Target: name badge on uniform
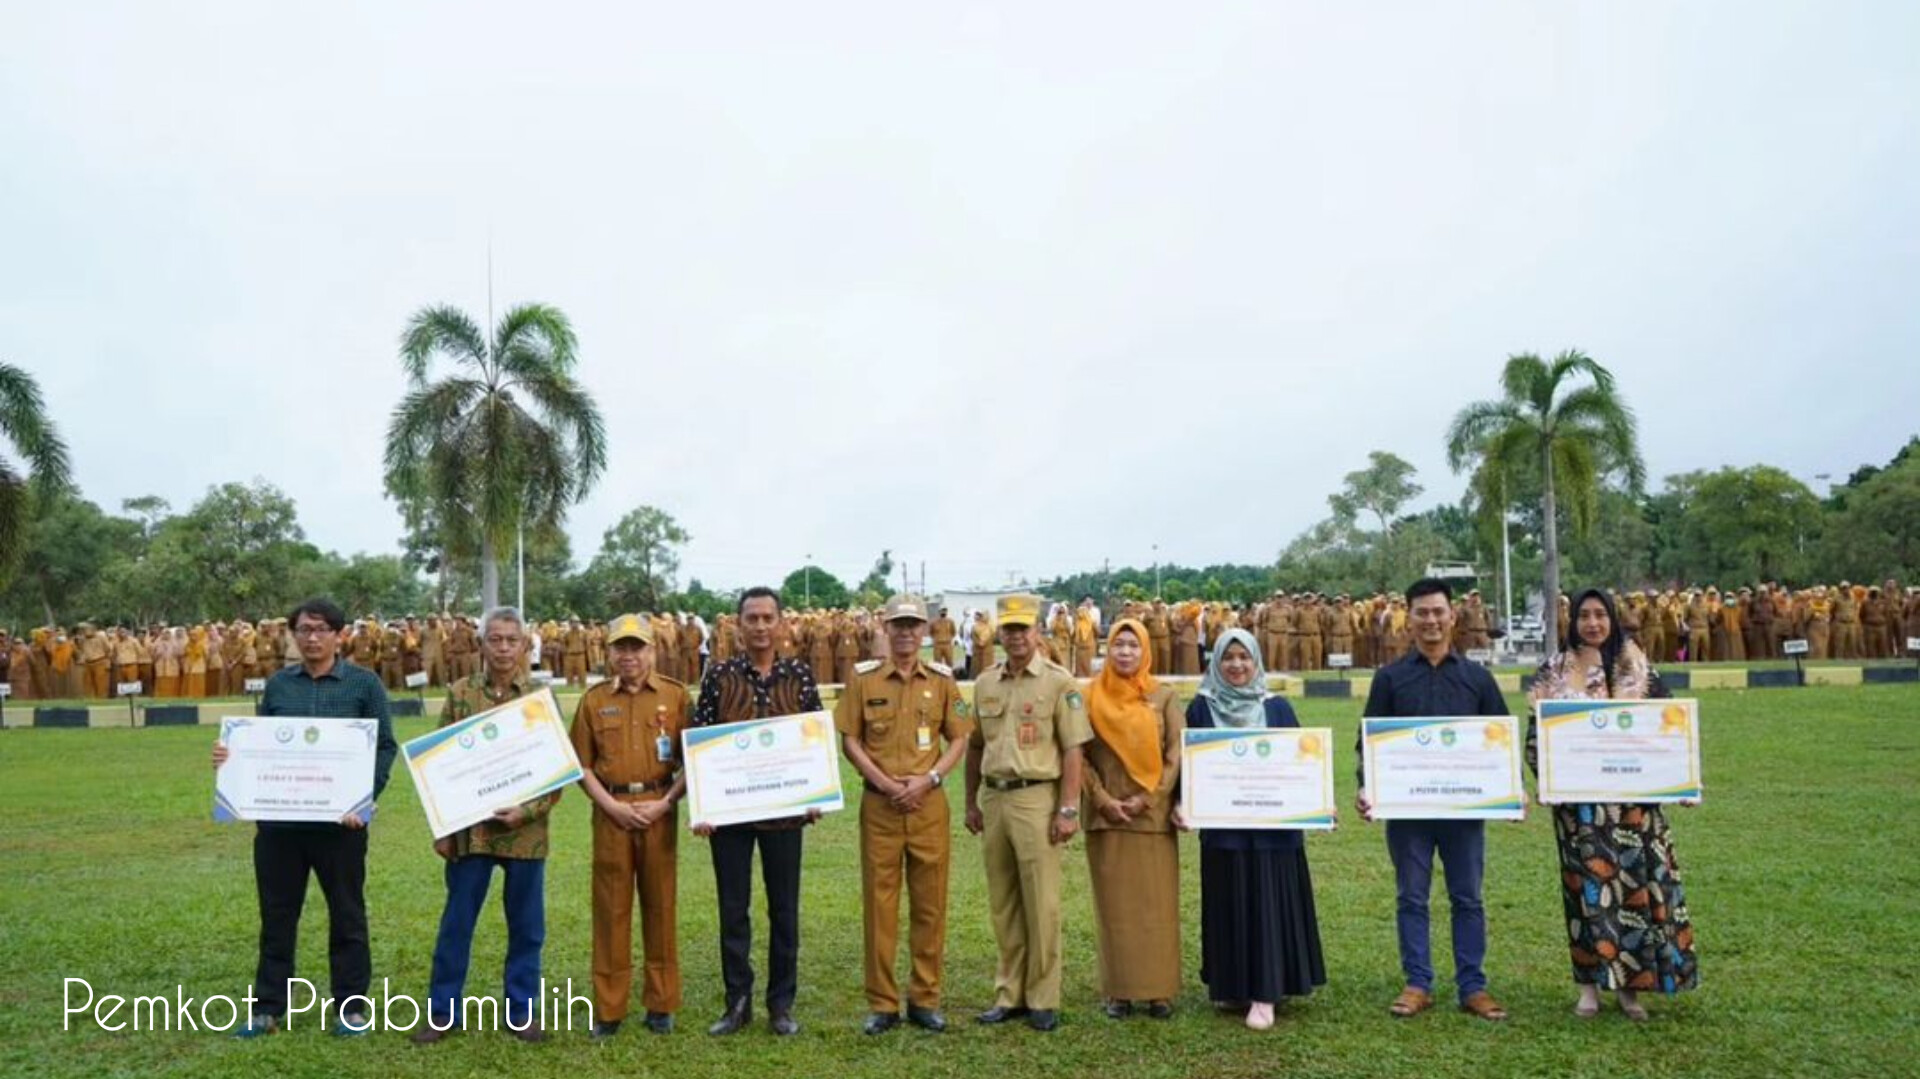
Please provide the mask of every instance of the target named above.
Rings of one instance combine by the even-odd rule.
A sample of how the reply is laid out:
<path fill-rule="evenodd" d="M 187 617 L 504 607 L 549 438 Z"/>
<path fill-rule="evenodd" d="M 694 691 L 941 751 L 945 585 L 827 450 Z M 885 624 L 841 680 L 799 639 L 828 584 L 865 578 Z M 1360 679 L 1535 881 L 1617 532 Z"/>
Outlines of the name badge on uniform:
<path fill-rule="evenodd" d="M 1038 725 L 1030 719 L 1019 724 L 1018 743 L 1021 748 L 1034 748 L 1038 742 Z"/>
<path fill-rule="evenodd" d="M 670 736 L 663 733 L 657 736 L 655 742 L 657 759 L 663 763 L 671 763 L 674 759 L 674 741 Z"/>
<path fill-rule="evenodd" d="M 931 728 L 923 723 L 917 727 L 916 740 L 917 750 L 924 751 L 932 748 L 932 735 Z"/>

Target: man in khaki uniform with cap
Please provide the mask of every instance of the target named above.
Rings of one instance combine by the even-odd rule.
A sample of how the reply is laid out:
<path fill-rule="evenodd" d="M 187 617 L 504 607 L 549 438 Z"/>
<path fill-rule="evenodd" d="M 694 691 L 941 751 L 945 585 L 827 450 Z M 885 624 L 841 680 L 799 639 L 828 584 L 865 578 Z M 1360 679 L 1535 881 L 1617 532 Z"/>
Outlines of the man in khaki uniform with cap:
<path fill-rule="evenodd" d="M 656 1034 L 670 1033 L 681 1002 L 681 980 L 677 954 L 677 804 L 684 792 L 678 739 L 690 720 L 689 697 L 683 684 L 654 670 L 651 627 L 635 614 L 618 617 L 608 631 L 611 677 L 582 694 L 570 734 L 584 774 L 581 783 L 593 804 L 592 949 L 596 1040 L 613 1036 L 626 1015 L 632 979 L 631 912 L 636 891 L 640 899 L 644 960 L 642 996 L 647 1029 Z"/>
<path fill-rule="evenodd" d="M 897 595 L 888 600 L 883 617 L 889 658 L 859 662 L 835 705 L 835 722 L 845 754 L 864 778 L 860 823 L 865 955 L 865 989 L 871 1010 L 862 1032 L 875 1036 L 898 1025 L 901 1001 L 895 970 L 899 901 L 903 862 L 910 905 L 910 978 L 907 1019 L 934 1033 L 947 1028 L 940 1009 L 950 857 L 950 809 L 943 782 L 963 756 L 972 725 L 951 668 L 941 663 L 921 664 L 918 650 L 927 622 L 926 606 L 917 596 Z"/>
<path fill-rule="evenodd" d="M 1077 682 L 1065 668 L 1036 657 L 1040 597 L 1010 594 L 998 600 L 997 618 L 1006 661 L 987 670 L 974 686 L 978 725 L 968 741 L 966 781 L 966 826 L 971 833 L 982 836 L 990 907 L 998 949 L 994 1006 L 977 1016 L 978 1023 L 996 1024 L 1024 1016 L 1033 1030 L 1055 1030 L 1062 982 L 1060 897 L 1061 847 L 1077 833 L 1083 745 L 1093 737 Z"/>

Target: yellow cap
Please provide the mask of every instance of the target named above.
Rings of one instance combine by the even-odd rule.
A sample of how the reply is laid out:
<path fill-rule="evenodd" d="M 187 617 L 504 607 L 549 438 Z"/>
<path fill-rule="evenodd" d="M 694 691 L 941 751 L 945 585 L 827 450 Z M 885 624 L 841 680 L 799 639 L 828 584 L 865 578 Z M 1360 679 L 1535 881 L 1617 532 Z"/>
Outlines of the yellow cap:
<path fill-rule="evenodd" d="M 634 614 L 625 614 L 615 619 L 609 630 L 607 639 L 609 644 L 625 639 L 637 640 L 648 645 L 652 644 L 652 633 L 647 621 Z"/>
<path fill-rule="evenodd" d="M 1028 626 L 1036 625 L 1041 598 L 1031 594 L 1014 594 L 1000 597 L 997 602 L 997 624 L 1001 626 L 1015 625 Z"/>

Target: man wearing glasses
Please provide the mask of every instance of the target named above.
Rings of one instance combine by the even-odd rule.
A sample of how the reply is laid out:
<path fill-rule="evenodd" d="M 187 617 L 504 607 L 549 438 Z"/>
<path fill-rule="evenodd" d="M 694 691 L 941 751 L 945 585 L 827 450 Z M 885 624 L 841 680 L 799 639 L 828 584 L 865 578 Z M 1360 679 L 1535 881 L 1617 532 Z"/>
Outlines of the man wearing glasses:
<path fill-rule="evenodd" d="M 252 1020 L 235 1032 L 235 1037 L 252 1038 L 276 1032 L 287 1009 L 288 981 L 293 975 L 296 938 L 309 876 L 317 878 L 329 909 L 329 953 L 332 999 L 343 1004 L 335 1035 L 360 1035 L 372 1027 L 368 1006 L 349 1007 L 350 997 L 366 1001 L 371 981 L 371 957 L 364 896 L 369 821 L 349 812 L 339 823 L 257 822 L 253 860 L 261 923 Z M 312 598 L 295 609 L 288 622 L 302 662 L 271 675 L 258 705 L 258 715 L 378 719 L 373 792 L 376 802 L 386 786 L 397 751 L 385 688 L 374 673 L 339 656 L 345 613 L 329 600 Z M 216 769 L 227 761 L 227 746 L 216 743 L 211 758 Z"/>
<path fill-rule="evenodd" d="M 415 1045 L 431 1045 L 459 1030 L 472 941 L 496 867 L 503 877 L 507 943 L 504 978 L 506 1029 L 523 1042 L 536 1043 L 546 1039 L 539 1022 L 541 958 L 545 933 L 544 912 L 545 863 L 548 853 L 548 817 L 561 792 L 556 791 L 494 812 L 491 818 L 435 841 L 432 848 L 445 862 L 446 901 L 433 954 L 428 1019 L 410 1037 Z M 516 607 L 497 607 L 482 618 L 485 670 L 450 685 L 439 726 L 445 727 L 524 696 L 532 689 L 520 676 L 520 660 L 528 645 L 524 622 Z"/>

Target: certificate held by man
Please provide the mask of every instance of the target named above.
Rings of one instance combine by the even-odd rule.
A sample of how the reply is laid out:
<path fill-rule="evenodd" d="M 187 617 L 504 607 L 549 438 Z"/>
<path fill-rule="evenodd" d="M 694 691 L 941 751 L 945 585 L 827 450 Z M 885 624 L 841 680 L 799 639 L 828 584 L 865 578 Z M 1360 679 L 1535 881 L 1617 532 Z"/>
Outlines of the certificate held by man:
<path fill-rule="evenodd" d="M 378 719 L 276 717 L 228 717 L 222 721 L 221 741 L 230 756 L 217 771 L 213 816 L 215 821 L 298 822 L 338 822 L 350 812 L 370 821 L 373 811 L 373 786 L 379 727 Z"/>
<path fill-rule="evenodd" d="M 1202 829 L 1261 829 L 1284 830 L 1329 829 L 1335 825 L 1335 793 L 1331 758 L 1332 732 L 1330 728 L 1213 728 L 1184 730 L 1182 777 L 1182 815 L 1191 827 Z"/>
<path fill-rule="evenodd" d="M 796 816 L 811 810 L 830 812 L 844 808 L 836 736 L 830 713 L 821 711 L 788 716 L 690 728 L 683 733 L 689 824 L 719 826 Z"/>
<path fill-rule="evenodd" d="M 517 805 L 580 780 L 582 772 L 552 690 L 542 689 L 405 742 L 401 748 L 436 840 L 493 816 L 497 809 Z"/>
<path fill-rule="evenodd" d="M 1537 705 L 1538 771 L 1540 801 L 1547 803 L 1660 803 L 1698 800 L 1702 795 L 1697 701 L 1690 699 L 1653 700 L 1549 700 Z"/>
<path fill-rule="evenodd" d="M 1469 717 L 1363 718 L 1364 765 L 1374 819 L 1521 819 L 1525 813 L 1518 720 L 1511 716 L 1473 716 Z"/>

